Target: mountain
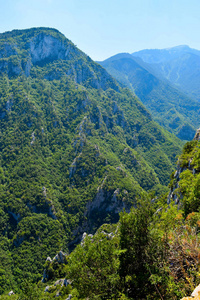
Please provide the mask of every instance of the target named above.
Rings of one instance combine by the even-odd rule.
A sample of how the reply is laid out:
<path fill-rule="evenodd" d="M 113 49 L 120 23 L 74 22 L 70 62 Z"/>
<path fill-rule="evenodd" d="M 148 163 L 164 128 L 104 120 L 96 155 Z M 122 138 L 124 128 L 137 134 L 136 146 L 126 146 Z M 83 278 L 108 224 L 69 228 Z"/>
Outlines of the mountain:
<path fill-rule="evenodd" d="M 144 194 L 136 207 L 132 207 L 131 211 L 121 213 L 119 222 L 115 224 L 104 224 L 93 234 L 84 233 L 80 244 L 69 254 L 60 251 L 54 258 L 48 257 L 45 264 L 42 283 L 25 285 L 23 291 L 19 293 L 22 299 L 47 299 L 54 299 L 58 297 L 62 299 L 119 299 L 123 300 L 134 299 L 173 299 L 178 300 L 199 299 L 199 284 L 200 222 L 200 214 L 199 210 L 200 200 L 199 185 L 200 167 L 200 130 L 197 130 L 195 138 L 184 145 L 183 151 L 178 160 L 176 171 L 171 174 L 170 191 L 167 202 L 167 196 L 152 198 Z M 190 293 L 192 297 L 184 297 Z"/>
<path fill-rule="evenodd" d="M 170 175 L 173 170 L 177 154 L 180 153 L 181 141 L 158 125 L 144 106 L 129 89 L 121 87 L 100 65 L 94 62 L 58 31 L 50 28 L 34 28 L 25 30 L 16 30 L 0 34 L 0 183 L 0 237 L 0 293 L 8 292 L 12 289 L 18 290 L 27 285 L 25 280 L 40 281 L 45 261 L 48 256 L 54 257 L 59 250 L 67 251 L 79 242 L 84 231 L 92 233 L 104 222 L 118 222 L 119 212 L 124 209 L 129 211 L 131 206 L 136 206 L 140 195 L 154 190 L 157 195 L 166 190 Z"/>
<path fill-rule="evenodd" d="M 150 110 L 155 120 L 169 131 L 177 135 L 180 139 L 187 140 L 191 140 L 194 136 L 195 132 L 195 128 L 198 128 L 200 124 L 199 120 L 200 106 L 198 102 L 191 99 L 175 88 L 171 84 L 161 77 L 157 77 L 151 65 L 145 63 L 139 58 L 133 56 L 127 53 L 123 54 L 123 53 L 114 56 L 100 63 L 110 74 L 123 84 L 130 88 L 141 100 L 146 107 Z M 142 54 L 141 58 L 143 58 Z M 156 53 L 155 58 L 156 60 Z"/>
<path fill-rule="evenodd" d="M 131 54 L 135 57 L 140 57 L 143 61 L 148 63 L 151 64 L 161 63 L 168 62 L 172 60 L 178 59 L 181 55 L 189 53 L 192 54 L 199 56 L 200 56 L 200 51 L 195 49 L 193 49 L 186 45 L 179 45 L 181 46 L 176 46 L 171 48 L 159 49 L 147 49 L 139 51 L 133 53 Z"/>
<path fill-rule="evenodd" d="M 194 99 L 200 101 L 200 89 L 199 85 L 200 79 L 200 50 L 192 49 L 187 46 L 178 46 L 173 48 L 163 49 L 149 49 L 136 52 L 132 54 L 135 57 L 141 58 L 144 62 L 148 63 L 157 75 L 162 77 L 166 79 L 183 92 Z"/>

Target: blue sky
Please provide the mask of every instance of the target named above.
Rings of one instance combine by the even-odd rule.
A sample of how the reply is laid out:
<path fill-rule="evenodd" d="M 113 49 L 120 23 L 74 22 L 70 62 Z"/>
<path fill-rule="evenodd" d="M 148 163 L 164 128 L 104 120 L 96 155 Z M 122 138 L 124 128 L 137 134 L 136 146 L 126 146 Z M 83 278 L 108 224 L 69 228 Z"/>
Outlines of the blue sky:
<path fill-rule="evenodd" d="M 94 60 L 103 60 L 115 54 L 123 52 L 127 52 L 131 53 L 142 49 L 157 48 L 166 48 L 184 44 L 196 49 L 200 49 L 200 41 L 199 37 L 200 27 L 200 0 L 103 0 L 0 0 L 0 33 L 14 29 L 21 29 L 33 27 L 52 27 L 57 29 L 61 32 Z"/>

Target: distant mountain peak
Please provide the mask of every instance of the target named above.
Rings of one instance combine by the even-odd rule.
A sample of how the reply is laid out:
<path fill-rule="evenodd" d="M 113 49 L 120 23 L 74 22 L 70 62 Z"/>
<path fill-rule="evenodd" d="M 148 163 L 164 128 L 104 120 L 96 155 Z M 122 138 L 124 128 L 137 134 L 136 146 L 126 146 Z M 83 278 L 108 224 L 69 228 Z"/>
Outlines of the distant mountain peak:
<path fill-rule="evenodd" d="M 164 50 L 173 50 L 171 49 L 178 50 L 183 50 L 192 49 L 187 45 L 180 45 L 176 46 L 167 48 L 164 48 Z"/>

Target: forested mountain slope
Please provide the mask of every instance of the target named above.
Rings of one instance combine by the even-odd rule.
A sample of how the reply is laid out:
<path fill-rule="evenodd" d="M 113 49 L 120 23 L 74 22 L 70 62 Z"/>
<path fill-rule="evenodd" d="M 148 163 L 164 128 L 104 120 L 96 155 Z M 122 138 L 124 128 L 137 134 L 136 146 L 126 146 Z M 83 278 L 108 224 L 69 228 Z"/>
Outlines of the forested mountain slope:
<path fill-rule="evenodd" d="M 147 63 L 146 64 L 136 57 L 126 53 L 122 53 L 114 56 L 100 63 L 114 77 L 122 83 L 129 87 L 140 98 L 143 103 L 150 111 L 154 119 L 155 120 L 169 131 L 174 133 L 181 139 L 186 140 L 190 140 L 194 137 L 195 131 L 200 125 L 199 119 L 200 105 L 198 102 L 193 100 L 175 88 L 160 75 L 157 76 L 157 73 L 152 66 Z M 146 59 L 145 63 L 150 61 L 144 55 L 142 51 L 139 57 L 140 51 L 138 57 Z M 155 59 L 159 59 L 159 53 L 156 52 Z"/>
<path fill-rule="evenodd" d="M 200 51 L 186 46 L 178 46 L 173 48 L 163 49 L 148 49 L 136 52 L 131 55 L 141 58 L 144 62 L 148 63 L 151 68 L 156 72 L 158 76 L 165 78 L 190 97 L 196 100 L 200 100 L 200 65 Z"/>
<path fill-rule="evenodd" d="M 158 194 L 165 189 L 181 146 L 180 140 L 162 128 L 153 121 L 149 112 L 128 89 L 120 87 L 116 81 L 100 66 L 78 49 L 57 30 L 45 28 L 35 28 L 26 30 L 14 30 L 0 35 L 0 192 L 0 208 L 1 262 L 0 293 L 19 288 L 24 279 L 36 281 L 40 280 L 46 256 L 54 256 L 61 249 L 67 252 L 67 247 L 78 241 L 84 231 L 93 232 L 104 222 L 116 222 L 119 218 L 119 211 L 135 206 L 140 194 L 153 190 Z"/>
<path fill-rule="evenodd" d="M 200 201 L 199 188 L 200 161 L 199 157 L 200 135 L 200 129 L 193 140 L 185 144 L 182 154 L 179 158 L 176 172 L 171 173 L 171 190 L 167 200 L 167 196 L 152 198 L 144 194 L 138 202 L 137 208 L 132 208 L 130 212 L 121 212 L 119 222 L 115 224 L 104 224 L 93 234 L 83 234 L 81 242 L 70 254 L 59 252 L 52 260 L 49 256 L 46 261 L 42 281 L 37 284 L 25 284 L 18 295 L 24 299 L 52 299 L 89 299 L 119 299 L 123 300 L 132 299 L 161 299 L 166 300 L 171 299 L 178 300 L 192 293 L 191 297 L 182 299 L 199 299 L 198 292 L 200 288 L 199 284 L 200 252 L 200 218 L 199 207 Z"/>

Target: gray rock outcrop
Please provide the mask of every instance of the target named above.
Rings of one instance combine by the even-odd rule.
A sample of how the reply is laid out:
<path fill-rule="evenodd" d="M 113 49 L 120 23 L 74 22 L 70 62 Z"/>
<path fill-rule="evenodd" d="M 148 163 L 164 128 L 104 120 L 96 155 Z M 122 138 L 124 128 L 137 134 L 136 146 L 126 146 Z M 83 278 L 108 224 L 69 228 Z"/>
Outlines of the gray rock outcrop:
<path fill-rule="evenodd" d="M 53 261 L 57 261 L 57 262 L 62 264 L 65 263 L 66 263 L 66 256 L 67 254 L 61 251 L 59 251 L 59 252 L 53 259 Z"/>
<path fill-rule="evenodd" d="M 11 290 L 8 294 L 9 296 L 14 295 L 16 294 Z"/>

